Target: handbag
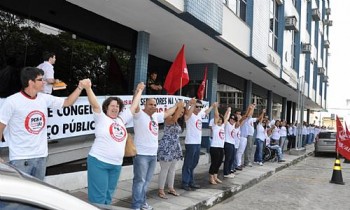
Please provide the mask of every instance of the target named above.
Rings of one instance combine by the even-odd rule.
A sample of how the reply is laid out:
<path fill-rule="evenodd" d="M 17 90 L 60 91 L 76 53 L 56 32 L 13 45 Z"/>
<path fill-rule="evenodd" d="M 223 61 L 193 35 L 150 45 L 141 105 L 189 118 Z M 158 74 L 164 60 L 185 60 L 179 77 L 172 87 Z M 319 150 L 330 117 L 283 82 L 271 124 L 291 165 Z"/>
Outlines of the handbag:
<path fill-rule="evenodd" d="M 136 148 L 134 144 L 133 138 L 134 137 L 130 134 L 129 133 L 126 141 L 125 150 L 124 157 L 132 157 L 136 156 L 137 152 L 136 153 Z"/>

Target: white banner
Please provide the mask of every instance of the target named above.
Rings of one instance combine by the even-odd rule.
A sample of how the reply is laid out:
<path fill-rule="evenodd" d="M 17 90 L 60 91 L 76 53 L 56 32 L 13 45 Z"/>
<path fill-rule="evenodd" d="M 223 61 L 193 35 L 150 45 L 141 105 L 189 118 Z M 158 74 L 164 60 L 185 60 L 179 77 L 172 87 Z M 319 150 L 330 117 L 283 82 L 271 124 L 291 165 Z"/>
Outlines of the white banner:
<path fill-rule="evenodd" d="M 48 109 L 48 116 L 47 127 L 48 131 L 47 135 L 49 140 L 53 140 L 84 135 L 90 134 L 94 134 L 95 124 L 93 118 L 92 109 L 88 101 L 87 97 L 79 97 L 75 104 L 72 106 L 59 109 Z M 157 112 L 162 112 L 171 107 L 175 105 L 177 101 L 182 100 L 186 103 L 190 100 L 190 98 L 181 96 L 167 95 L 144 95 L 141 99 L 141 109 L 143 109 L 145 103 L 147 98 L 155 98 L 157 103 Z M 122 99 L 126 108 L 130 107 L 132 100 L 132 95 L 126 95 L 124 96 L 116 96 Z M 98 102 L 102 105 L 103 101 L 110 96 L 97 96 Z M 203 100 L 204 107 L 208 107 L 209 103 Z M 0 143 L 0 147 L 7 146 L 5 143 Z M 203 122 L 208 122 L 208 117 L 203 119 Z M 2 103 L 4 99 L 0 99 L 0 108 Z M 133 127 L 133 124 L 128 124 L 127 127 Z M 6 133 L 6 127 L 5 130 Z"/>

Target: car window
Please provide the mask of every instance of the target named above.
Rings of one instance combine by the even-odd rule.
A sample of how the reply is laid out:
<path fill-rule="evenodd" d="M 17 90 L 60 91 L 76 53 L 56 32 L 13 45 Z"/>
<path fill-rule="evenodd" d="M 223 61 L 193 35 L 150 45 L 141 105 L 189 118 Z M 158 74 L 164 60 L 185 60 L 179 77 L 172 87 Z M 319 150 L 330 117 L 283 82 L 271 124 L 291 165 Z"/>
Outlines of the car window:
<path fill-rule="evenodd" d="M 47 210 L 44 208 L 38 207 L 31 204 L 27 204 L 19 202 L 14 201 L 0 200 L 0 209 L 3 210 L 19 210 L 17 209 L 24 210 Z"/>
<path fill-rule="evenodd" d="M 334 132 L 323 132 L 319 133 L 319 138 L 323 138 L 334 139 L 336 138 L 336 133 Z"/>

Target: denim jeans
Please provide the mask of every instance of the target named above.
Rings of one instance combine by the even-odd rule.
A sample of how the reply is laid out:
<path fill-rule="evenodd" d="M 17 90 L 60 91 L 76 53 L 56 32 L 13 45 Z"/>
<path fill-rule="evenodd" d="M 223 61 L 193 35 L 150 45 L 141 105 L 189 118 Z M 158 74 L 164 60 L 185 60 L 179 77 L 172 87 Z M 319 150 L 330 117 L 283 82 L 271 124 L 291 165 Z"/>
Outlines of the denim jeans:
<path fill-rule="evenodd" d="M 264 141 L 261 140 L 257 138 L 255 139 L 256 149 L 254 157 L 254 162 L 262 162 L 263 152 L 264 145 Z"/>
<path fill-rule="evenodd" d="M 184 161 L 182 169 L 182 185 L 185 186 L 190 186 L 196 184 L 194 183 L 193 172 L 198 163 L 200 155 L 200 149 L 201 145 L 199 144 L 185 144 L 185 154 Z"/>
<path fill-rule="evenodd" d="M 133 159 L 133 171 L 134 175 L 132 189 L 132 208 L 135 209 L 141 208 L 146 202 L 146 194 L 149 183 L 151 180 L 153 176 L 157 161 L 157 156 L 143 155 L 136 155 Z"/>
<path fill-rule="evenodd" d="M 26 159 L 18 160 L 13 160 L 8 163 L 13 166 L 19 170 L 25 173 L 37 178 L 41 180 L 44 180 L 46 172 L 46 167 L 47 157 L 43 157 L 39 158 Z"/>
<path fill-rule="evenodd" d="M 280 146 L 278 145 L 272 145 L 268 146 L 272 149 L 273 149 L 277 152 L 278 160 L 282 160 L 283 158 L 282 150 Z"/>
<path fill-rule="evenodd" d="M 88 200 L 92 203 L 104 204 L 108 205 L 111 204 L 113 194 L 114 194 L 121 171 L 121 165 L 115 165 L 103 162 L 94 157 L 89 155 L 87 159 L 88 173 Z"/>
<path fill-rule="evenodd" d="M 235 146 L 236 145 L 225 142 L 224 147 L 224 157 L 225 155 L 224 163 L 224 167 L 223 171 L 224 175 L 229 175 L 231 172 L 232 167 L 235 157 Z"/>

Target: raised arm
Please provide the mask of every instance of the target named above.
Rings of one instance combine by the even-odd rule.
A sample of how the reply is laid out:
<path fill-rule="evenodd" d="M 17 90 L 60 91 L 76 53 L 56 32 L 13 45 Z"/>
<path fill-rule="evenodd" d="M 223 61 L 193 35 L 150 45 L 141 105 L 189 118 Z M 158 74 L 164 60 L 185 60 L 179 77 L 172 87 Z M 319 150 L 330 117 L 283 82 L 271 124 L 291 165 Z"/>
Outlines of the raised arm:
<path fill-rule="evenodd" d="M 176 110 L 174 114 L 173 115 L 166 118 L 166 123 L 169 124 L 173 124 L 180 118 L 183 111 L 185 107 L 185 103 L 181 101 L 176 104 Z"/>
<path fill-rule="evenodd" d="M 262 122 L 263 119 L 266 112 L 266 109 L 263 109 L 257 120 L 258 122 Z"/>
<path fill-rule="evenodd" d="M 211 111 L 213 108 L 213 106 L 217 106 L 217 102 L 214 102 L 205 112 L 206 115 L 208 115 Z"/>
<path fill-rule="evenodd" d="M 92 85 L 90 79 L 89 79 L 82 81 L 82 83 L 81 84 L 83 88 L 85 88 L 88 98 L 88 100 L 92 108 L 95 113 L 101 113 L 101 109 L 96 97 L 91 87 Z"/>
<path fill-rule="evenodd" d="M 196 99 L 194 98 L 192 98 L 189 102 L 190 107 L 188 110 L 188 105 L 186 106 L 186 110 L 184 118 L 186 122 L 189 118 L 190 118 L 195 108 L 196 103 Z"/>
<path fill-rule="evenodd" d="M 174 114 L 176 109 L 177 109 L 177 103 L 175 106 L 171 107 L 171 108 L 166 110 L 164 113 L 164 119 L 165 119 L 170 116 Z"/>
<path fill-rule="evenodd" d="M 230 117 L 231 113 L 231 107 L 228 107 L 226 111 L 224 116 L 224 120 L 223 124 L 226 124 L 228 121 Z"/>
<path fill-rule="evenodd" d="M 217 103 L 214 103 L 214 105 L 213 103 L 211 107 L 214 109 L 214 123 L 216 126 L 220 118 L 220 113 L 219 115 L 218 107 Z"/>
<path fill-rule="evenodd" d="M 80 80 L 79 83 L 79 84 L 75 90 L 65 99 L 63 106 L 66 107 L 73 105 L 77 99 L 80 95 L 83 89 L 83 84 L 84 80 Z"/>
<path fill-rule="evenodd" d="M 142 82 L 140 82 L 137 86 L 133 96 L 133 101 L 131 105 L 130 110 L 133 115 L 138 112 L 142 93 L 145 87 L 144 83 Z"/>
<path fill-rule="evenodd" d="M 240 120 L 239 119 L 239 124 L 240 124 L 247 118 L 251 116 L 252 116 L 253 113 L 255 108 L 255 104 L 250 104 L 252 105 L 249 105 L 247 110 Z"/>

